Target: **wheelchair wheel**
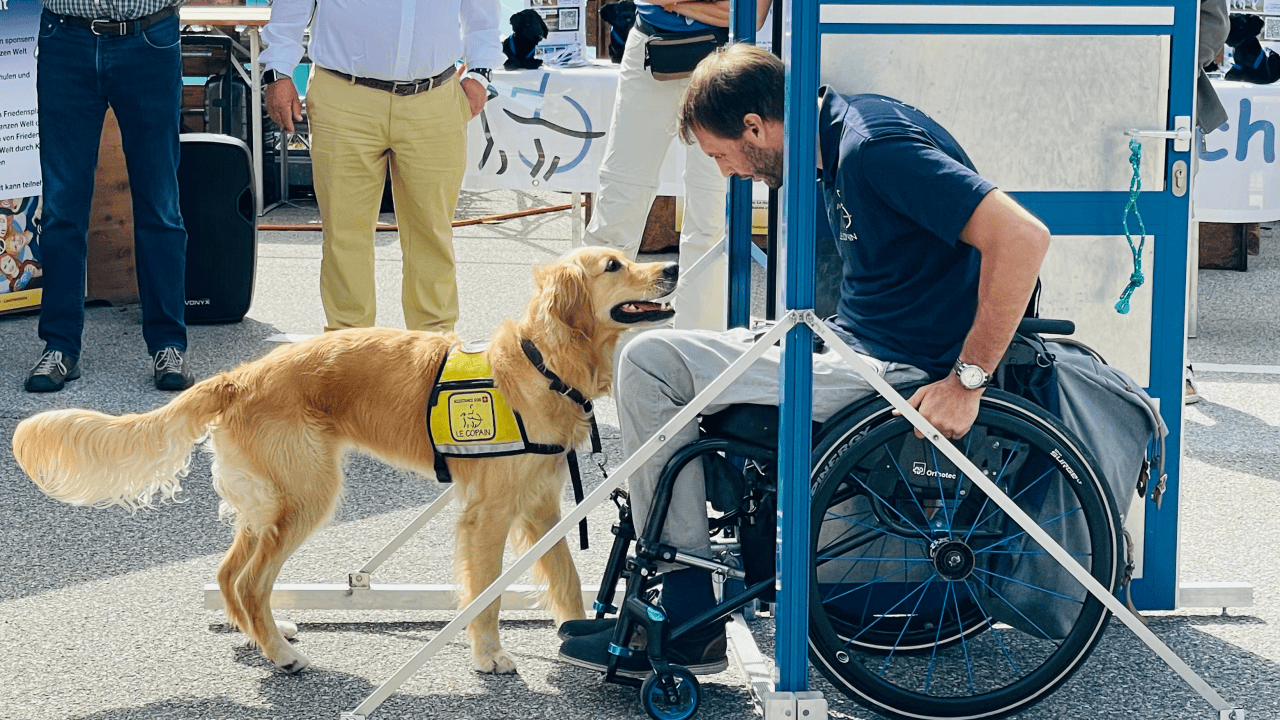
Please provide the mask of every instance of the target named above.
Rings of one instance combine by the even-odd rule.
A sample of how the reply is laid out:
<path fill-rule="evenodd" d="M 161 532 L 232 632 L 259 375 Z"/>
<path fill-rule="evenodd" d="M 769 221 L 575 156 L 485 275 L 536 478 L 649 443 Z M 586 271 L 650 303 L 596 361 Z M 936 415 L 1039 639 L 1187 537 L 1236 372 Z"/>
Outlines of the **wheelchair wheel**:
<path fill-rule="evenodd" d="M 669 671 L 651 674 L 644 680 L 639 691 L 641 702 L 647 714 L 654 720 L 685 720 L 695 714 L 700 703 L 700 687 L 694 675 L 688 670 L 679 666 L 671 666 Z"/>
<path fill-rule="evenodd" d="M 899 718 L 1002 718 L 1034 703 L 1065 681 L 1093 650 L 1109 618 L 1104 606 L 929 442 L 916 438 L 912 426 L 882 400 L 826 426 L 814 455 L 809 649 L 814 663 L 831 682 L 856 701 L 880 713 Z M 1005 392 L 987 390 L 972 431 L 954 444 L 1103 586 L 1114 591 L 1119 568 L 1119 521 L 1111 495 L 1087 452 L 1068 430 L 1038 408 Z"/>

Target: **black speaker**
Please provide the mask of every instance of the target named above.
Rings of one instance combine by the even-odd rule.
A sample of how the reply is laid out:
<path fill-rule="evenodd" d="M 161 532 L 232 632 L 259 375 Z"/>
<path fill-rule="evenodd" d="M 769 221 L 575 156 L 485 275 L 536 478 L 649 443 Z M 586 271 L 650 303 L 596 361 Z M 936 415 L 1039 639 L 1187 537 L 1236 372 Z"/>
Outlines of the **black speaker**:
<path fill-rule="evenodd" d="M 186 322 L 195 324 L 239 322 L 247 312 L 252 298 L 256 260 L 257 224 L 250 148 L 242 141 L 226 135 L 189 132 L 180 136 L 181 155 L 178 173 L 181 211 L 188 236 L 186 259 Z"/>

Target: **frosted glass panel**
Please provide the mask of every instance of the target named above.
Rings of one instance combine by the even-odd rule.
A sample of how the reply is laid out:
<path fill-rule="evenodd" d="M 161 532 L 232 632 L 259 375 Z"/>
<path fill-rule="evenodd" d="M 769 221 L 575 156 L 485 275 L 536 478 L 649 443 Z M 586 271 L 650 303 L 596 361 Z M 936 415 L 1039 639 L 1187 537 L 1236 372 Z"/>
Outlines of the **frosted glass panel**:
<path fill-rule="evenodd" d="M 1078 330 L 1073 337 L 1096 350 L 1109 364 L 1125 372 L 1142 386 L 1149 386 L 1152 313 L 1152 285 L 1155 237 L 1148 236 L 1143 251 L 1143 273 L 1149 280 L 1132 294 L 1129 314 L 1121 315 L 1113 309 L 1133 270 L 1132 255 L 1125 236 L 1054 236 L 1040 274 L 1042 282 L 1041 317 L 1073 320 Z"/>
<path fill-rule="evenodd" d="M 895 97 L 925 111 L 955 134 L 981 173 L 1006 191 L 1062 191 L 1127 190 L 1132 173 L 1125 129 L 1165 129 L 1169 40 L 1165 37 L 1135 36 L 902 35 L 832 35 L 823 37 L 820 80 L 846 94 L 869 92 Z M 1143 141 L 1143 190 L 1163 190 L 1164 140 Z"/>

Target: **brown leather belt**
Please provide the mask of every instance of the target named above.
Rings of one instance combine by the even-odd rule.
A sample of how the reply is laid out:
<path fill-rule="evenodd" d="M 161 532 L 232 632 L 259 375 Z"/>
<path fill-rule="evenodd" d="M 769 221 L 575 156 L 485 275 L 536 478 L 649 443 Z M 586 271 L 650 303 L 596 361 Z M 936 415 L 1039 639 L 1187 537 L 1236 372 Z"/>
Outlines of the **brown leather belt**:
<path fill-rule="evenodd" d="M 441 86 L 455 75 L 457 67 L 451 64 L 445 71 L 434 77 L 427 79 L 402 82 L 389 81 L 355 76 L 322 67 L 327 72 L 355 84 L 392 93 L 401 96 L 406 96 L 428 91 Z"/>
<path fill-rule="evenodd" d="M 154 13 L 134 20 L 119 21 L 108 19 L 96 19 L 70 15 L 56 15 L 60 22 L 77 27 L 90 30 L 96 35 L 127 35 L 139 33 L 149 28 L 175 14 L 177 10 L 175 6 L 170 6 Z"/>

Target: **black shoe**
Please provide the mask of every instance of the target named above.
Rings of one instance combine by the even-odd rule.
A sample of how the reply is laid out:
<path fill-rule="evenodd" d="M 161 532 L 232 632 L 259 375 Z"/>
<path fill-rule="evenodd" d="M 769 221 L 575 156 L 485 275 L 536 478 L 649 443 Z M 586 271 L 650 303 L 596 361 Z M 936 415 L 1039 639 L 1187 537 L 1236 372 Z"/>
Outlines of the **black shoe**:
<path fill-rule="evenodd" d="M 587 619 L 566 621 L 558 627 L 558 637 L 563 640 L 590 635 L 613 630 L 617 621 L 616 616 L 600 619 Z"/>
<path fill-rule="evenodd" d="M 696 675 L 716 674 L 727 669 L 727 637 L 722 624 L 718 624 L 712 629 L 704 630 L 682 638 L 669 644 L 666 659 L 671 664 L 683 666 Z M 613 630 L 568 639 L 561 646 L 559 658 L 570 665 L 606 672 Z M 618 658 L 617 675 L 640 680 L 652 673 L 652 667 L 644 650 L 634 650 L 631 656 Z"/>
<path fill-rule="evenodd" d="M 78 360 L 67 361 L 64 355 L 59 351 L 52 351 L 46 350 L 30 372 L 24 386 L 26 392 L 54 392 L 63 389 L 66 382 L 80 378 L 80 370 L 78 366 Z"/>
<path fill-rule="evenodd" d="M 153 356 L 154 383 L 157 389 L 168 391 L 178 391 L 188 389 L 194 381 L 183 351 L 173 347 L 162 348 Z"/>

